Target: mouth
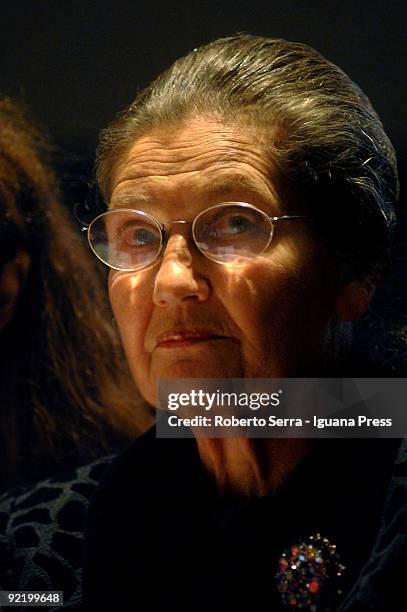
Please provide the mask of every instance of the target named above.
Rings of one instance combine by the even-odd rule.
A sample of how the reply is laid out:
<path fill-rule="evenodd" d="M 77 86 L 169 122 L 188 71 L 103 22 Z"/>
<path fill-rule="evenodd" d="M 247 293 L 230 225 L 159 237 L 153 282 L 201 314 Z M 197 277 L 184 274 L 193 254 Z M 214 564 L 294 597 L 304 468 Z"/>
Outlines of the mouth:
<path fill-rule="evenodd" d="M 158 337 L 156 345 L 156 348 L 171 348 L 184 347 L 201 343 L 218 340 L 223 340 L 227 338 L 209 331 L 201 330 L 183 330 L 181 331 L 173 331 L 165 333 Z"/>

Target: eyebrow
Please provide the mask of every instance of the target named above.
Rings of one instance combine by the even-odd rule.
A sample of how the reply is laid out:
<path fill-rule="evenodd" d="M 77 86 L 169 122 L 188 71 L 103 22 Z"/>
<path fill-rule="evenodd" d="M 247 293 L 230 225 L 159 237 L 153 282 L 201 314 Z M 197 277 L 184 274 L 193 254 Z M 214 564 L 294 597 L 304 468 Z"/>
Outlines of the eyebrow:
<path fill-rule="evenodd" d="M 227 195 L 238 188 L 245 188 L 262 197 L 271 198 L 275 201 L 275 194 L 260 182 L 249 179 L 246 175 L 239 174 L 238 174 L 215 178 L 208 187 L 207 192 L 211 197 L 217 197 Z"/>
<path fill-rule="evenodd" d="M 148 192 L 145 188 L 137 188 L 137 191 L 131 191 L 125 192 L 115 195 L 109 203 L 109 208 L 126 208 L 138 203 L 143 204 L 149 203 L 152 199 Z"/>
<path fill-rule="evenodd" d="M 205 196 L 210 199 L 213 198 L 227 197 L 232 192 L 240 188 L 247 189 L 263 198 L 270 199 L 272 204 L 275 204 L 278 200 L 277 194 L 272 191 L 260 182 L 252 180 L 243 174 L 232 174 L 234 175 L 221 176 L 214 178 L 209 185 L 205 185 Z M 132 207 L 137 204 L 148 204 L 153 202 L 154 198 L 151 193 L 151 190 L 145 187 L 139 186 L 132 190 L 122 192 L 114 196 L 109 204 L 110 209 Z"/>

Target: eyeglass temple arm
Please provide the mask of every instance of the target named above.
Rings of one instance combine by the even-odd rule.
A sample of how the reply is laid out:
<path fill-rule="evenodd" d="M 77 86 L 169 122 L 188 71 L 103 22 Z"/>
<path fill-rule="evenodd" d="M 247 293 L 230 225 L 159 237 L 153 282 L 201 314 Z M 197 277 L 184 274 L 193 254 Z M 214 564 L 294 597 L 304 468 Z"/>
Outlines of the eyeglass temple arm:
<path fill-rule="evenodd" d="M 309 217 L 306 215 L 282 215 L 284 216 L 270 217 L 269 217 L 272 222 L 275 222 L 283 220 L 288 220 L 305 219 Z"/>

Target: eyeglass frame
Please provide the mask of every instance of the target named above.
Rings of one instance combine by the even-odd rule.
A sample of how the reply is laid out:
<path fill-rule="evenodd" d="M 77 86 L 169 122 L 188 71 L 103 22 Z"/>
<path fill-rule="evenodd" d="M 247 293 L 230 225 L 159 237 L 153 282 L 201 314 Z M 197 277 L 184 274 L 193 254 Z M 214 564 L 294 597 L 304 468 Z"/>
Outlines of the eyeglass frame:
<path fill-rule="evenodd" d="M 226 205 L 235 205 L 252 209 L 259 213 L 270 222 L 270 235 L 267 243 L 262 250 L 250 259 L 254 259 L 262 254 L 269 246 L 272 240 L 274 233 L 274 226 L 278 221 L 304 219 L 308 218 L 308 215 L 292 215 L 270 216 L 260 209 L 250 203 L 238 201 L 228 201 L 211 206 L 199 212 L 192 221 L 177 219 L 162 223 L 151 214 L 137 209 L 129 208 L 122 208 L 107 210 L 99 214 L 88 224 L 82 226 L 81 231 L 87 232 L 87 239 L 90 247 L 95 256 L 105 265 L 111 269 L 123 272 L 134 272 L 146 269 L 155 264 L 158 260 L 168 239 L 168 231 L 167 226 L 175 224 L 187 224 L 191 225 L 191 233 L 194 244 L 198 250 L 204 257 L 221 265 L 240 265 L 233 262 L 222 262 L 216 260 L 200 249 L 194 235 L 194 226 L 198 218 L 206 212 Z M 135 268 L 118 268 L 106 262 L 97 254 L 92 245 L 90 238 L 90 231 L 93 224 L 102 217 L 115 212 L 134 212 L 149 218 L 157 224 L 161 235 L 160 246 L 154 259 L 146 265 Z"/>

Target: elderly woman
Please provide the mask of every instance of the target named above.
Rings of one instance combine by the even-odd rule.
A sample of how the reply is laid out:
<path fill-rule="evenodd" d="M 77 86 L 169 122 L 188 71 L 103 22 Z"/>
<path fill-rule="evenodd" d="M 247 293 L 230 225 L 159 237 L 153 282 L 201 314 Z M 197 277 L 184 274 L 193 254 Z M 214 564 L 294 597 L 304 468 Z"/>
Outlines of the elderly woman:
<path fill-rule="evenodd" d="M 115 448 L 121 437 L 127 439 L 128 430 L 137 432 L 136 421 L 128 415 L 138 407 L 128 373 L 124 367 L 116 331 L 111 324 L 111 314 L 105 299 L 103 280 L 62 203 L 56 180 L 50 165 L 50 147 L 38 128 L 28 119 L 26 110 L 15 101 L 3 98 L 0 102 L 0 428 L 0 490 L 13 484 L 32 482 L 61 471 L 69 465 L 78 465 L 106 453 L 115 439 Z"/>
<path fill-rule="evenodd" d="M 100 190 L 109 208 L 89 226 L 89 242 L 95 253 L 110 268 L 109 295 L 132 374 L 144 398 L 153 406 L 157 403 L 157 382 L 162 379 L 195 378 L 265 378 L 368 374 L 368 367 L 350 360 L 351 322 L 366 312 L 377 280 L 386 264 L 398 187 L 394 151 L 367 97 L 342 71 L 305 45 L 243 35 L 214 41 L 179 60 L 146 89 L 102 135 L 97 167 Z M 356 581 L 375 542 L 398 442 L 386 441 L 228 438 L 159 439 L 151 429 L 118 459 L 108 458 L 81 470 L 55 493 L 57 501 L 40 503 L 35 511 L 66 519 L 42 536 L 40 554 L 34 546 L 16 546 L 16 526 L 35 531 L 29 493 L 3 500 L 5 573 L 3 588 L 64 590 L 66 606 L 90 609 L 227 610 L 337 610 Z M 45 482 L 35 492 L 54 491 L 56 484 Z M 350 600 L 340 609 L 352 609 Z"/>

